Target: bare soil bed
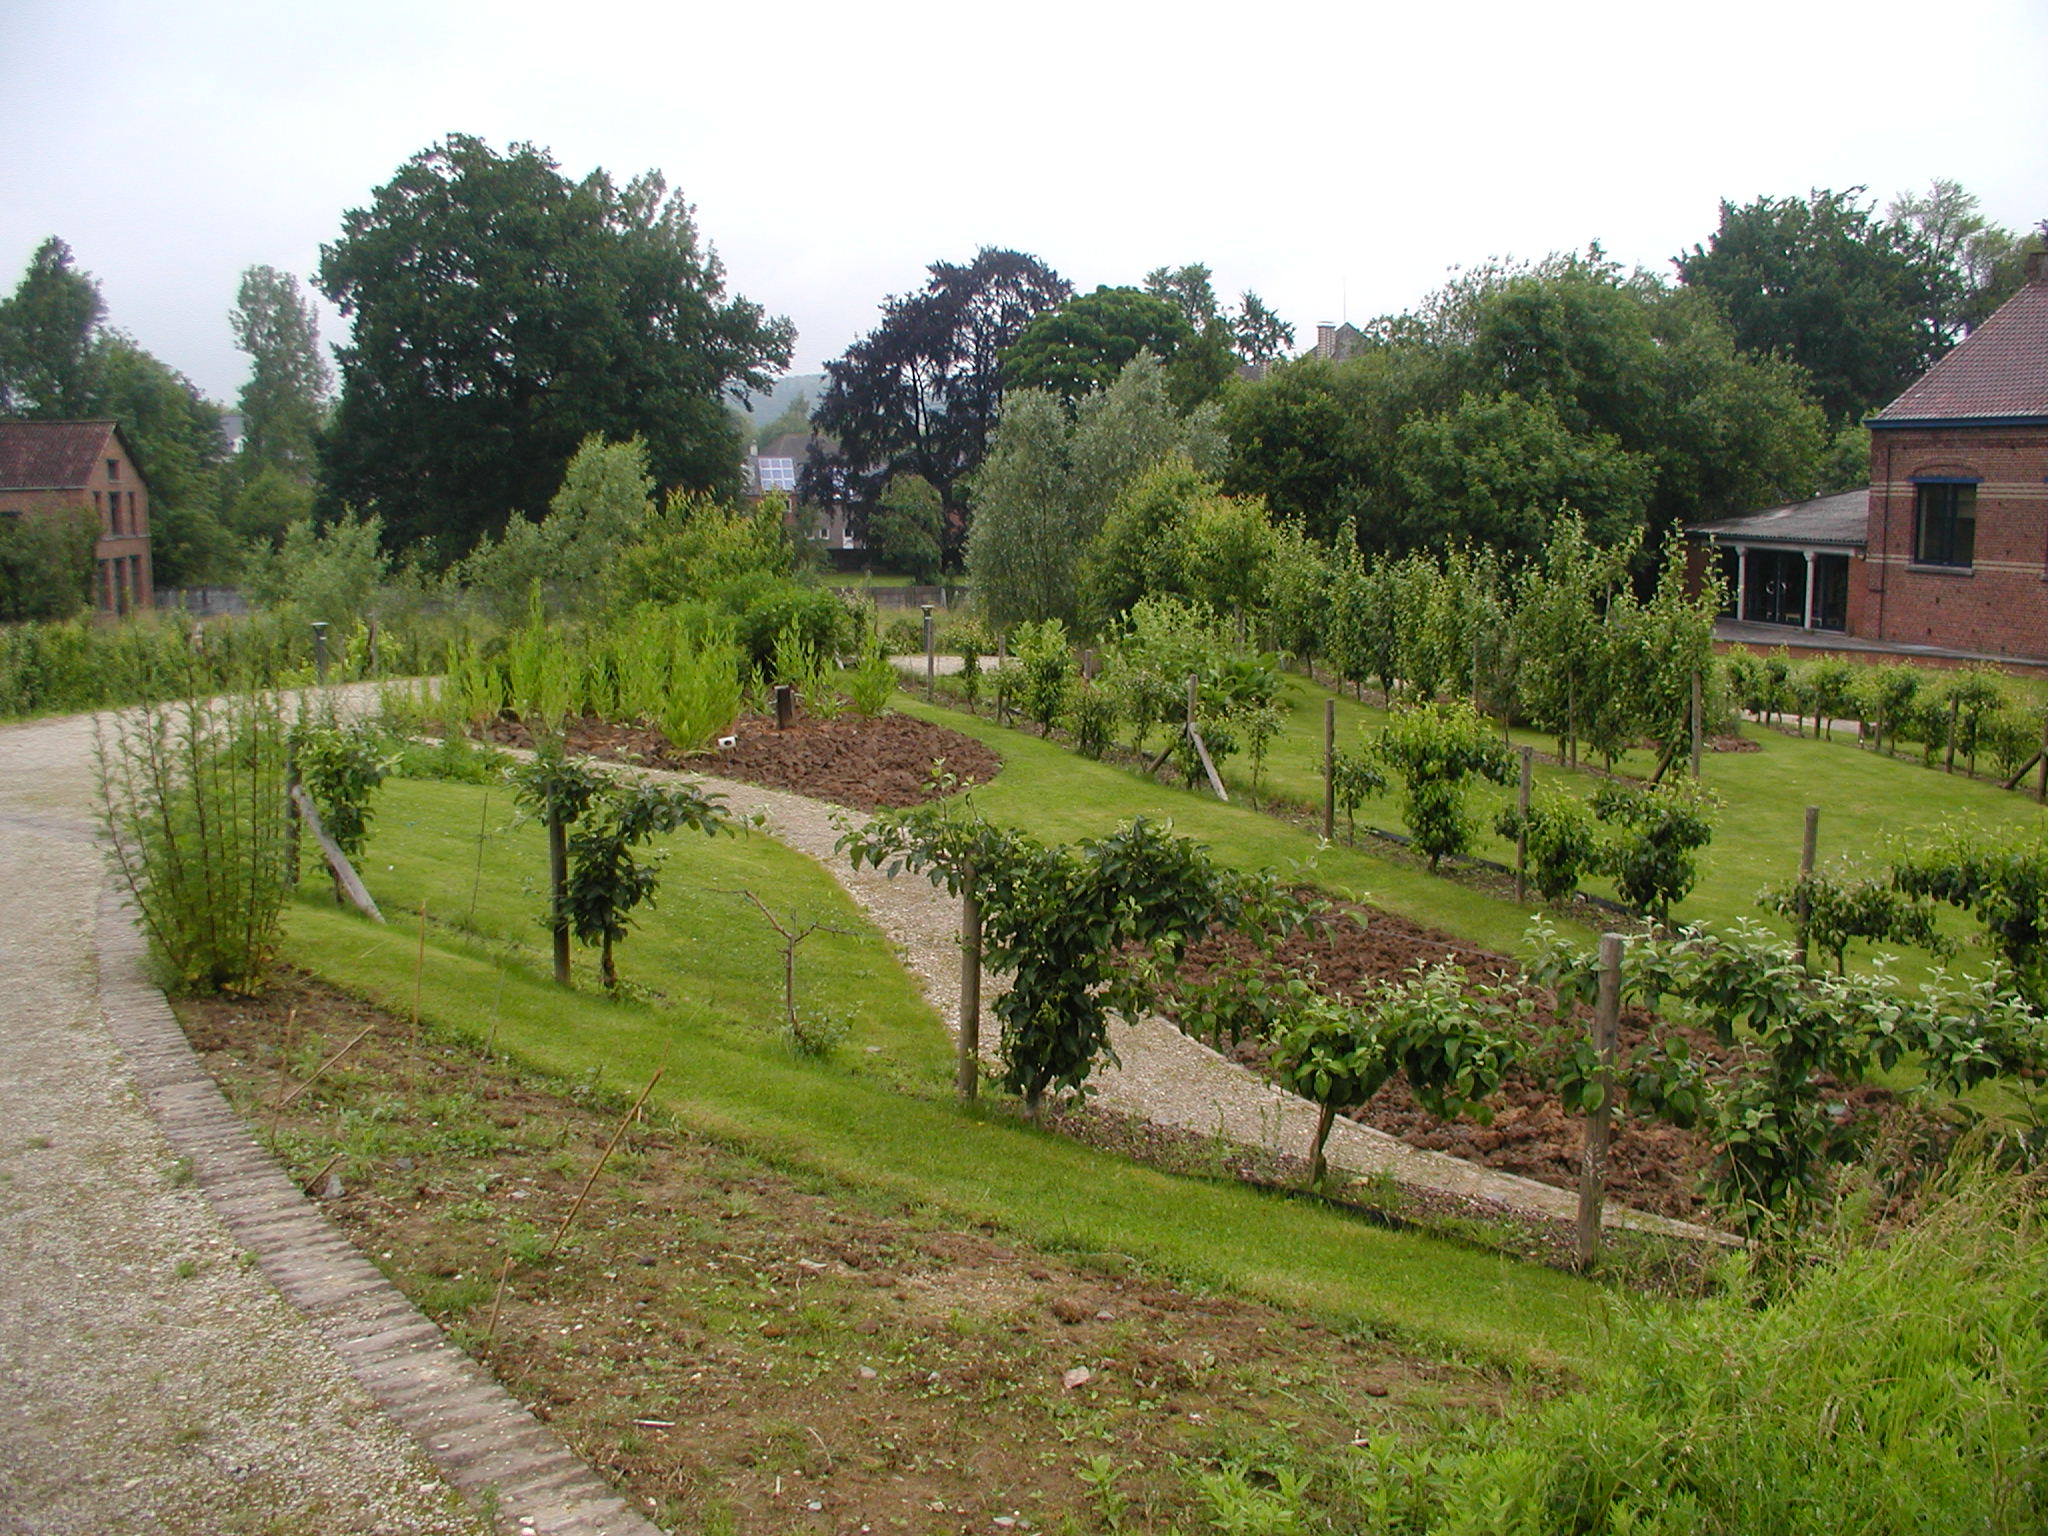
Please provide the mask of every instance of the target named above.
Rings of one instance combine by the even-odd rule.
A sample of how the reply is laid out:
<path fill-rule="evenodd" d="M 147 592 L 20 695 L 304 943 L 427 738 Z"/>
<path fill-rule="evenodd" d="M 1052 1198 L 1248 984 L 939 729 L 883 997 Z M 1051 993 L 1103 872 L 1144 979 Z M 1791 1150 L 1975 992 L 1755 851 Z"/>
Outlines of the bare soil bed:
<path fill-rule="evenodd" d="M 1208 1528 L 1191 1501 L 1186 1466 L 1254 1456 L 1271 1438 L 1336 1447 L 1437 1416 L 1495 1412 L 1509 1393 L 1506 1379 L 1234 1298 L 1189 1293 L 1115 1256 L 1044 1252 L 994 1229 L 955 1231 L 859 1191 L 788 1174 L 661 1119 L 634 1127 L 599 1179 L 559 1254 L 544 1253 L 625 1108 L 591 1086 L 536 1078 L 431 1037 L 304 978 L 289 978 L 266 999 L 186 1003 L 185 1029 L 234 1103 L 363 1251 L 585 1458 L 671 1529 L 741 1533 Z M 370 1036 L 280 1113 L 289 1086 L 367 1025 Z"/>
<path fill-rule="evenodd" d="M 970 736 L 908 716 L 891 713 L 869 718 L 850 714 L 827 720 L 799 714 L 789 729 L 778 730 L 772 717 L 743 716 L 735 726 L 735 745 L 705 753 L 680 754 L 659 730 L 585 719 L 570 722 L 565 733 L 569 751 L 645 766 L 696 771 L 802 794 L 866 811 L 916 805 L 991 779 L 1001 766 L 1001 756 Z M 484 734 L 502 745 L 531 747 L 531 733 L 515 718 L 495 722 Z"/>

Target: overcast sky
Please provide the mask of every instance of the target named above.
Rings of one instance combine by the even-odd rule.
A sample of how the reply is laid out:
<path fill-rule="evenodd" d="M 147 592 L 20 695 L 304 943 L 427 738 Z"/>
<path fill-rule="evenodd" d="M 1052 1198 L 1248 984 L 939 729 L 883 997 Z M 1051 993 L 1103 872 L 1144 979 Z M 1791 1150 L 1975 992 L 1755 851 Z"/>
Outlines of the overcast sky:
<path fill-rule="evenodd" d="M 2048 216 L 2048 5 L 2041 0 L 1724 0 L 1714 7 L 1639 0 L 1467 0 L 1458 4 L 1128 4 L 1128 0 L 737 5 L 356 0 L 315 6 L 242 0 L 0 0 L 0 292 L 10 291 L 39 240 L 59 233 L 101 283 L 111 321 L 225 403 L 246 374 L 225 322 L 243 268 L 269 263 L 310 282 L 323 240 L 412 154 L 453 131 L 549 147 L 566 173 L 660 171 L 690 199 L 736 290 L 797 324 L 796 371 L 812 371 L 872 326 L 883 298 L 918 285 L 926 263 L 1001 244 L 1038 254 L 1083 290 L 1187 262 L 1208 263 L 1226 300 L 1251 287 L 1312 342 L 1315 323 L 1410 308 L 1456 267 L 1600 243 L 1618 260 L 1656 268 L 1715 229 L 1718 203 L 1863 184 L 1879 199 L 1949 176 L 1978 194 L 1988 215 L 2017 229 Z M 343 340 L 340 321 L 322 305 L 326 339 Z"/>

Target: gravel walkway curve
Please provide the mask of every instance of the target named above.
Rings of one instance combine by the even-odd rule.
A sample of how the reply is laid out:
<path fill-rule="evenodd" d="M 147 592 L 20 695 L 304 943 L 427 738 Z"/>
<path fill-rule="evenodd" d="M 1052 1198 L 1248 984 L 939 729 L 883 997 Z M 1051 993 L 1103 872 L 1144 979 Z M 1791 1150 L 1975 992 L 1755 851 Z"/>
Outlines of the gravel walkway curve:
<path fill-rule="evenodd" d="M 0 890 L 10 898 L 0 964 L 0 1536 L 204 1536 L 252 1531 L 282 1536 L 481 1536 L 492 1529 L 455 1489 L 495 1502 L 508 1530 L 652 1536 L 584 1465 L 451 1346 L 306 1203 L 225 1106 L 142 971 L 142 944 L 110 891 L 94 828 L 91 719 L 72 717 L 0 727 Z"/>
<path fill-rule="evenodd" d="M 1155 1017 L 1133 1026 L 1113 1022 L 1110 1037 L 1119 1064 L 1099 1068 L 1091 1084 L 1094 1100 L 1109 1109 L 1202 1135 L 1216 1133 L 1241 1143 L 1304 1156 L 1316 1121 L 1316 1109 Z M 826 866 L 896 946 L 957 1038 L 960 1013 L 959 902 L 920 877 L 853 869 L 835 847 L 842 830 L 866 820 L 861 814 L 798 795 L 745 783 L 706 777 L 704 787 L 725 795 L 735 811 L 764 814 L 768 833 Z M 1439 1153 L 1412 1148 L 1396 1137 L 1340 1117 L 1331 1130 L 1327 1155 L 1333 1169 L 1359 1177 L 1390 1175 L 1400 1182 L 1551 1219 L 1576 1219 L 1577 1194 Z M 1720 1243 L 1730 1241 L 1723 1233 L 1608 1203 L 1604 1224 Z M 988 1008 L 996 988 L 984 982 L 981 1039 L 984 1056 L 991 1060 L 998 1027 Z"/>

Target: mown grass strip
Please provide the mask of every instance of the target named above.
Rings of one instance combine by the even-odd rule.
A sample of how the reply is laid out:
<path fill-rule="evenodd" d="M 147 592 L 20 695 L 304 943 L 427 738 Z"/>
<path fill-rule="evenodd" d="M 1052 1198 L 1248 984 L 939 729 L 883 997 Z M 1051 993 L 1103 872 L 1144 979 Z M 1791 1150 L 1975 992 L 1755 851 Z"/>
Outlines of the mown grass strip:
<path fill-rule="evenodd" d="M 843 1179 L 967 1223 L 988 1222 L 1055 1249 L 1129 1257 L 1194 1284 L 1228 1288 L 1355 1328 L 1391 1332 L 1502 1363 L 1573 1367 L 1584 1361 L 1606 1311 L 1605 1293 L 1577 1279 L 1415 1234 L 1390 1232 L 1305 1200 L 1266 1195 L 1233 1183 L 1166 1175 L 1029 1128 L 1000 1109 L 964 1111 L 948 1097 L 945 1032 L 873 930 L 816 865 L 764 839 L 677 845 L 658 910 L 620 950 L 621 970 L 662 999 L 614 1001 L 592 991 L 563 992 L 545 978 L 538 927 L 541 840 L 531 825 L 488 831 L 478 874 L 479 790 L 458 785 L 389 784 L 367 862 L 371 887 L 397 911 L 426 895 L 431 919 L 421 1009 L 429 1021 L 570 1079 L 596 1074 L 619 1088 L 666 1069 L 656 1100 L 698 1132 L 743 1146 L 786 1167 Z M 835 1062 L 797 1061 L 774 1033 L 780 998 L 755 963 L 766 947 L 731 901 L 706 888 L 741 875 L 782 901 L 815 909 L 852 935 L 804 960 L 804 974 L 851 1011 L 855 1030 Z M 416 936 L 408 922 L 377 929 L 308 896 L 290 914 L 290 957 L 310 969 L 399 1013 L 410 1007 Z"/>

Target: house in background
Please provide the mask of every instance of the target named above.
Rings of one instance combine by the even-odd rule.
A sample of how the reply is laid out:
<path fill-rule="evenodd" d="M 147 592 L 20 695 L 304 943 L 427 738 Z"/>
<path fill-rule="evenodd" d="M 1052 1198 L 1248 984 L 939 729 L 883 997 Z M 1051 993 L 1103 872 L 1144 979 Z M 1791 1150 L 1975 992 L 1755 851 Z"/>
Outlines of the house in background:
<path fill-rule="evenodd" d="M 1893 402 L 1871 418 L 1871 482 L 1869 488 L 1699 526 L 1693 532 L 1712 541 L 1737 594 L 1732 616 L 1741 638 L 1768 640 L 1775 628 L 1853 649 L 1877 649 L 2031 661 L 2048 660 L 2048 260 L 2034 256 L 2024 287 Z"/>
<path fill-rule="evenodd" d="M 798 473 L 815 438 L 812 434 L 797 432 L 783 435 L 761 445 L 760 451 L 749 456 L 743 469 L 748 491 L 757 496 L 782 495 L 786 502 L 785 520 L 794 528 L 800 526 L 797 486 Z M 865 546 L 853 535 L 849 507 L 844 500 L 836 499 L 815 506 L 816 519 L 804 532 L 812 542 L 831 552 L 860 551 Z"/>
<path fill-rule="evenodd" d="M 112 421 L 0 422 L 0 516 L 53 518 L 82 508 L 91 513 L 100 531 L 96 549 L 94 608 L 114 616 L 154 606 L 148 486 L 118 425 Z"/>

